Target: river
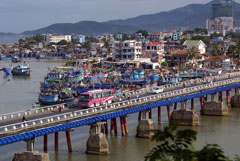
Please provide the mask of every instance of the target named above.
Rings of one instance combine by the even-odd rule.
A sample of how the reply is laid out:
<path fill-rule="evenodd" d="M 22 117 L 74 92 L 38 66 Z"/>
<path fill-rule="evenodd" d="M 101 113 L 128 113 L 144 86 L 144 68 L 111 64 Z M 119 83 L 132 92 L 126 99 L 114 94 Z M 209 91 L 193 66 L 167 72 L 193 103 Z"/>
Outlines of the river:
<path fill-rule="evenodd" d="M 55 153 L 54 150 L 54 139 L 53 134 L 49 135 L 48 140 L 48 152 L 51 160 L 54 161 L 98 161 L 140 161 L 144 160 L 144 156 L 157 144 L 147 139 L 140 139 L 135 137 L 137 124 L 137 114 L 127 117 L 127 121 L 129 133 L 128 137 L 122 137 L 120 131 L 118 119 L 118 136 L 109 136 L 107 137 L 109 144 L 110 154 L 102 156 L 85 154 L 87 139 L 89 135 L 89 127 L 86 126 L 75 129 L 71 134 L 73 153 L 68 153 L 65 133 L 61 132 L 59 136 L 59 152 Z M 49 68 L 56 66 L 63 65 L 60 63 L 53 63 L 46 61 L 38 61 L 34 59 L 28 59 L 32 72 L 30 78 L 13 77 L 9 82 L 2 72 L 0 72 L 0 113 L 6 113 L 29 109 L 37 101 L 40 83 L 46 75 Z M 222 147 L 226 154 L 232 157 L 239 152 L 240 139 L 238 139 L 240 132 L 239 126 L 240 120 L 240 109 L 230 109 L 229 117 L 200 116 L 200 126 L 197 128 L 193 128 L 198 131 L 198 139 L 197 148 L 200 148 L 206 144 L 218 144 Z M 11 144 L 6 146 L 0 147 L 0 161 L 5 161 L 12 160 L 15 152 L 26 151 L 26 142 L 18 142 L 20 143 Z M 162 113 L 162 125 L 155 124 L 156 128 L 160 128 L 167 125 L 168 121 L 166 108 L 163 108 Z M 43 137 L 36 138 L 35 149 L 41 152 L 43 151 Z M 153 109 L 153 121 L 157 124 L 157 110 Z M 196 99 L 195 108 L 199 115 L 199 99 Z M 4 62 L 0 61 L 0 68 L 7 64 L 11 64 L 11 62 Z M 233 92 L 231 92 L 232 97 Z"/>

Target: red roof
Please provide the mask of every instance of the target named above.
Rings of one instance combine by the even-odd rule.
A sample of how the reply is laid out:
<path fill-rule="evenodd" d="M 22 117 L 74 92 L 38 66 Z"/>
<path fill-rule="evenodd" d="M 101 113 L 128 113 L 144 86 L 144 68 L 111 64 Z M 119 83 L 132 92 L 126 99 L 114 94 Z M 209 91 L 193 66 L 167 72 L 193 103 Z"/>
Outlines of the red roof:
<path fill-rule="evenodd" d="M 164 45 L 164 43 L 162 42 L 150 42 L 145 45 L 147 45 L 151 46 L 158 45 Z"/>

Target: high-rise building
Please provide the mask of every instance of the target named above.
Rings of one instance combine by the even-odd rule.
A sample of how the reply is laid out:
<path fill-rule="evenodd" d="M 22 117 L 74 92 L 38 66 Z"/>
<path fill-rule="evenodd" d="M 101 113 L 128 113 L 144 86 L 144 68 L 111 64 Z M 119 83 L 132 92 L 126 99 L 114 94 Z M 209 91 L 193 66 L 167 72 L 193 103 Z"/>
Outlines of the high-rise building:
<path fill-rule="evenodd" d="M 211 10 L 211 18 L 214 19 L 220 17 L 234 17 L 234 8 L 233 1 L 231 0 L 219 0 L 215 1 L 212 5 Z"/>

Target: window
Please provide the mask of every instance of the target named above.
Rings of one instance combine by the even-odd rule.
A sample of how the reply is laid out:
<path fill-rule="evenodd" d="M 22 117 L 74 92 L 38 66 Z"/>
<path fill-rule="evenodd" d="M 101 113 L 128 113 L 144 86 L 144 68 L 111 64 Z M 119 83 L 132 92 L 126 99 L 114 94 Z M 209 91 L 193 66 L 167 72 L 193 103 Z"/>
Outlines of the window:
<path fill-rule="evenodd" d="M 128 58 L 131 58 L 133 56 L 129 55 L 128 54 Z"/>
<path fill-rule="evenodd" d="M 102 98 L 102 94 L 101 93 L 97 93 L 97 98 Z"/>
<path fill-rule="evenodd" d="M 93 99 L 97 99 L 97 94 L 93 94 Z"/>

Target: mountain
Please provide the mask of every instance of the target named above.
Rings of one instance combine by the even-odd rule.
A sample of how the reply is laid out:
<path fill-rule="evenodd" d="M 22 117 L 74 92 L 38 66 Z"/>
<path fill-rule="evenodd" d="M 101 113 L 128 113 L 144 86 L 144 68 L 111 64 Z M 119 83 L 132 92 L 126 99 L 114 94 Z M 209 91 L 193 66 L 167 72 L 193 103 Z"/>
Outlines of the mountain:
<path fill-rule="evenodd" d="M 145 29 L 149 31 L 155 31 L 160 29 L 163 30 L 168 30 L 175 29 L 178 27 L 185 27 L 191 29 L 198 27 L 205 27 L 206 25 L 206 19 L 210 18 L 211 14 L 211 4 L 215 1 L 211 1 L 211 2 L 204 4 L 191 4 L 184 7 L 175 9 L 167 12 L 162 12 L 154 14 L 144 15 L 136 17 L 123 20 L 113 20 L 106 22 L 109 23 L 120 25 L 128 25 L 133 26 L 139 28 Z M 234 2 L 235 10 L 235 15 L 237 19 L 240 19 L 240 4 L 236 2 Z"/>
<path fill-rule="evenodd" d="M 12 33 L 8 33 L 0 32 L 0 36 L 7 36 L 16 35 L 18 34 Z"/>
<path fill-rule="evenodd" d="M 215 0 L 205 4 L 191 4 L 184 7 L 175 9 L 167 12 L 161 12 L 154 14 L 149 14 L 123 20 L 113 20 L 105 22 L 85 21 L 81 21 L 77 23 L 61 23 L 55 24 L 36 30 L 23 32 L 22 34 L 27 35 L 33 35 L 38 33 L 43 34 L 51 33 L 62 34 L 75 34 L 96 35 L 106 33 L 115 33 L 119 32 L 128 33 L 135 33 L 139 29 L 145 29 L 150 32 L 158 30 L 168 30 L 175 29 L 178 27 L 185 27 L 191 29 L 198 27 L 204 27 L 205 29 L 206 23 L 206 19 L 210 18 L 211 14 L 210 15 L 211 9 L 211 5 Z M 234 1 L 235 9 L 235 18 L 238 20 L 237 23 L 240 22 L 240 4 Z"/>
<path fill-rule="evenodd" d="M 92 35 L 96 35 L 106 33 L 115 33 L 120 32 L 129 33 L 133 33 L 137 31 L 139 29 L 138 28 L 130 26 L 125 26 L 107 23 L 103 22 L 87 21 L 80 21 L 82 22 L 74 23 L 59 23 L 51 25 L 47 27 L 42 28 L 37 30 L 30 31 L 26 31 L 21 34 L 28 35 L 33 35 L 38 33 L 41 34 L 53 33 L 58 34 L 79 34 Z"/>

